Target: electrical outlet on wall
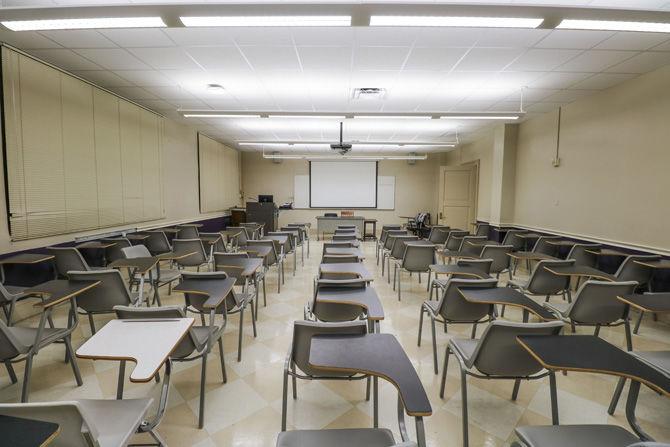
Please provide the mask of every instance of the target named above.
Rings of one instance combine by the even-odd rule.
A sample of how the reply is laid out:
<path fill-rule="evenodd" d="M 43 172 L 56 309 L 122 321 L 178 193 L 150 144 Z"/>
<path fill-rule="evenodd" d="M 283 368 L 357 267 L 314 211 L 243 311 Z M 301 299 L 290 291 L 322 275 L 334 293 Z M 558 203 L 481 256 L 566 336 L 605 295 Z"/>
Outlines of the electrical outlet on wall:
<path fill-rule="evenodd" d="M 553 167 L 559 167 L 561 162 L 561 159 L 558 157 L 557 157 L 553 159 L 552 162 Z"/>

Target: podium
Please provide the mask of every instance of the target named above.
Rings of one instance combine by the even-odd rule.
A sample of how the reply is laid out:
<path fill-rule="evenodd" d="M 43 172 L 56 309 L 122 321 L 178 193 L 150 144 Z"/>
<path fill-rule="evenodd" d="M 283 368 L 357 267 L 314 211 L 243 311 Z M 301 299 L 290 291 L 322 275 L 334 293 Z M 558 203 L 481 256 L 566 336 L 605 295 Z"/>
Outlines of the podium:
<path fill-rule="evenodd" d="M 278 224 L 278 217 L 279 211 L 275 203 L 271 202 L 246 202 L 246 216 L 247 222 L 253 222 L 265 224 L 264 232 L 277 231 L 279 227 Z"/>

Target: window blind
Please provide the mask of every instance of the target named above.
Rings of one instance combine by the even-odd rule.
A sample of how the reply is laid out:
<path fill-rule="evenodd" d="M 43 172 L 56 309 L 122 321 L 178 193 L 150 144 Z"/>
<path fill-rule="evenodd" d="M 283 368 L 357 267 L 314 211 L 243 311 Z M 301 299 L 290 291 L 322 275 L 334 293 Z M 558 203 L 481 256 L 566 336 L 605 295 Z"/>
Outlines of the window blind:
<path fill-rule="evenodd" d="M 5 134 L 5 161 L 7 169 L 7 193 L 11 236 L 14 241 L 114 226 L 157 219 L 164 216 L 161 169 L 161 155 L 163 124 L 159 116 L 66 73 L 6 47 L 2 47 L 2 75 Z"/>
<path fill-rule="evenodd" d="M 224 145 L 202 134 L 198 134 L 199 180 L 200 202 L 200 211 L 204 213 L 209 212 L 223 211 L 231 207 L 239 205 L 240 177 L 239 160 L 239 152 Z"/>

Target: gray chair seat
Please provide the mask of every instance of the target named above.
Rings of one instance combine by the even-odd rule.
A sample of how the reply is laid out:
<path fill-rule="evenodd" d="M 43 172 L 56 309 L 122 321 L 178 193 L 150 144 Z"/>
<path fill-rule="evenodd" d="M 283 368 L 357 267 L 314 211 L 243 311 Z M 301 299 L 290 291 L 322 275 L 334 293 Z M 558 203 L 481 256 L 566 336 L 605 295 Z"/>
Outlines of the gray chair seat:
<path fill-rule="evenodd" d="M 449 280 L 450 279 L 434 279 L 433 282 L 433 286 L 436 287 L 441 288 L 445 288 Z"/>
<path fill-rule="evenodd" d="M 299 430 L 287 431 L 279 433 L 276 446 L 279 447 L 305 447 L 309 446 L 328 447 L 390 447 L 396 444 L 393 436 L 390 430 L 386 429 L 378 429 L 359 428 L 355 429 L 304 430 Z"/>
<path fill-rule="evenodd" d="M 97 440 L 100 447 L 115 447 L 128 444 L 136 429 L 143 420 L 145 415 L 151 404 L 152 399 L 125 399 L 121 400 L 83 400 L 77 401 L 90 420 L 94 421 L 98 434 Z"/>
<path fill-rule="evenodd" d="M 528 286 L 529 282 L 528 280 L 518 279 L 513 279 L 508 281 L 508 286 L 513 287 L 520 289 L 526 289 Z"/>
<path fill-rule="evenodd" d="M 472 366 L 473 355 L 480 340 L 478 339 L 452 338 L 449 342 L 450 346 L 462 357 L 468 367 L 471 368 Z"/>
<path fill-rule="evenodd" d="M 424 305 L 430 308 L 433 312 L 433 313 L 437 315 L 440 305 L 440 301 L 424 301 Z"/>
<path fill-rule="evenodd" d="M 557 313 L 566 318 L 570 307 L 570 303 L 563 302 L 553 303 L 546 302 L 545 304 L 544 302 L 544 307 L 548 308 L 548 309 Z"/>
<path fill-rule="evenodd" d="M 4 288 L 12 295 L 22 295 L 27 288 L 28 290 L 28 287 L 21 286 L 5 285 L 4 284 Z"/>
<path fill-rule="evenodd" d="M 34 345 L 35 339 L 38 329 L 38 328 L 16 326 L 12 326 L 10 330 L 12 334 L 18 341 L 22 345 L 29 348 Z M 42 332 L 41 342 L 43 343 L 49 341 L 62 337 L 67 330 L 63 328 L 53 328 L 45 327 Z"/>
<path fill-rule="evenodd" d="M 192 329 L 193 340 L 197 351 L 202 351 L 207 344 L 207 340 L 212 329 L 208 326 L 193 326 Z"/>
<path fill-rule="evenodd" d="M 516 428 L 516 435 L 529 447 L 625 447 L 640 441 L 636 436 L 621 427 L 612 425 L 562 425 L 558 426 L 525 426 Z"/>

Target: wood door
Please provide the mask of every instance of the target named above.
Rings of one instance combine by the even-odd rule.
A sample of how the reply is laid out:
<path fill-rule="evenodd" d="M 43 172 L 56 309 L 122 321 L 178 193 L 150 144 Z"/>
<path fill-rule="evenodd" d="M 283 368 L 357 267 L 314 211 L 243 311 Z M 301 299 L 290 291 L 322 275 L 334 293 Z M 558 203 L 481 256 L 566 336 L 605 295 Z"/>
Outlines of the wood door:
<path fill-rule="evenodd" d="M 471 223 L 475 221 L 476 213 L 477 165 L 468 165 L 455 167 L 447 166 L 441 167 L 439 198 L 439 213 L 438 220 L 440 225 L 447 225 L 451 227 L 466 230 L 471 230 Z"/>

